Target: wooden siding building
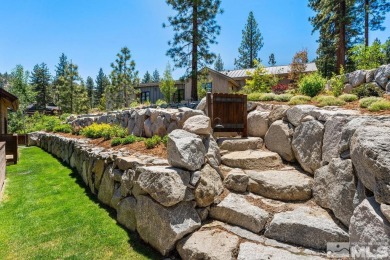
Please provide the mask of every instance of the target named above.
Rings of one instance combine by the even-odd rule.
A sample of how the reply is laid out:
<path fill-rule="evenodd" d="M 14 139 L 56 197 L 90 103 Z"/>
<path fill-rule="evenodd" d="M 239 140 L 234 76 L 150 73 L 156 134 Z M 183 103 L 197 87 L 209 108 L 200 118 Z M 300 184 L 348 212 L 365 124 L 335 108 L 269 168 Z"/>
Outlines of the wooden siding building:
<path fill-rule="evenodd" d="M 164 100 L 164 96 L 160 90 L 159 85 L 159 83 L 142 83 L 135 89 L 139 90 L 139 94 L 137 94 L 137 98 L 140 103 L 143 103 L 147 101 L 152 102 L 150 103 L 155 104 L 157 100 L 161 99 Z M 185 86 L 184 82 L 180 81 L 176 81 L 175 83 L 176 91 L 174 94 L 172 102 L 177 103 L 179 103 L 185 100 Z"/>
<path fill-rule="evenodd" d="M 8 121 L 8 109 L 11 109 L 15 111 L 19 108 L 19 102 L 17 97 L 3 89 L 4 88 L 0 88 L 0 134 L 7 134 L 8 132 L 8 127 L 7 129 Z"/>

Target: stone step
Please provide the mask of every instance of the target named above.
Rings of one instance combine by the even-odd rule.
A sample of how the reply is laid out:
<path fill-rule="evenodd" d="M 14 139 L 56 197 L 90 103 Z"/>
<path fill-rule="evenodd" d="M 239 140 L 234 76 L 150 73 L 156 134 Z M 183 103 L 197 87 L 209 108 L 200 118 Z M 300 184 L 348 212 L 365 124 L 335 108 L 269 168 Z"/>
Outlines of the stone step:
<path fill-rule="evenodd" d="M 245 196 L 233 193 L 229 193 L 220 203 L 216 205 L 211 207 L 210 212 L 210 217 L 217 220 L 223 221 L 227 223 L 239 226 L 247 229 L 253 232 L 258 233 L 263 230 L 266 223 L 270 216 L 268 212 L 263 209 L 252 204 L 244 198 Z"/>
<path fill-rule="evenodd" d="M 233 168 L 237 168 L 255 170 L 261 171 L 262 170 L 268 170 L 281 168 L 283 164 L 280 156 L 276 153 L 267 151 L 257 150 L 246 150 L 244 151 L 237 151 L 226 154 L 222 156 L 222 164 Z"/>
<path fill-rule="evenodd" d="M 309 206 L 304 206 L 300 206 L 291 211 L 282 212 L 275 214 L 264 234 L 266 237 L 300 246 L 322 250 L 326 249 L 327 242 L 349 242 L 349 234 L 337 224 L 329 214 L 327 211 L 318 206 L 313 205 Z"/>
<path fill-rule="evenodd" d="M 286 169 L 276 170 L 262 171 L 246 170 L 245 172 L 250 178 L 248 186 L 248 191 L 263 196 L 267 198 L 285 201 L 300 201 L 309 200 L 312 196 L 312 191 L 313 179 L 305 174 L 295 169 L 287 168 Z"/>
<path fill-rule="evenodd" d="M 259 137 L 250 137 L 246 138 L 218 138 L 217 142 L 220 148 L 220 150 L 224 150 L 232 152 L 235 151 L 255 150 L 263 147 L 263 139 Z"/>

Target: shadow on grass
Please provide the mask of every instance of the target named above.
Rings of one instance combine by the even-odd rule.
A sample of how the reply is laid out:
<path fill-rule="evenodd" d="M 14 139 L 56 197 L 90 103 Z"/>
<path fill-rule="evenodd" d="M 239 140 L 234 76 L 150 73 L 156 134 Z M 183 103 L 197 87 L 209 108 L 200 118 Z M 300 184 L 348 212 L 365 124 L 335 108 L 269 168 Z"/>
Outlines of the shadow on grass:
<path fill-rule="evenodd" d="M 149 245 L 142 240 L 138 234 L 138 233 L 130 231 L 122 225 L 116 221 L 116 225 L 120 227 L 125 230 L 129 238 L 128 242 L 133 250 L 142 255 L 151 259 L 163 259 L 163 256 Z M 71 170 L 70 177 L 74 179 L 75 183 L 79 185 L 79 187 L 83 189 L 85 194 L 90 200 L 99 205 L 99 207 L 104 209 L 108 212 L 110 217 L 116 220 L 116 210 L 102 203 L 97 199 L 97 195 L 93 194 L 88 187 L 84 182 L 82 178 L 78 173 L 76 169 L 72 168 L 67 164 L 60 159 L 53 155 L 50 155 L 54 158 L 59 161 L 61 165 Z"/>

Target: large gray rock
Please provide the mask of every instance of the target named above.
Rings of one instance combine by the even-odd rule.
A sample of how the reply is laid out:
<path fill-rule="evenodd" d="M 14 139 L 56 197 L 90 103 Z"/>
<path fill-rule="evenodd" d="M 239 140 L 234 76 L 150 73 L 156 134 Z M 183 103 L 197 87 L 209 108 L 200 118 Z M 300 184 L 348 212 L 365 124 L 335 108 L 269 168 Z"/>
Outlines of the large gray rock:
<path fill-rule="evenodd" d="M 210 212 L 210 217 L 224 222 L 242 227 L 247 229 L 255 233 L 258 233 L 265 228 L 264 227 L 267 221 L 270 216 L 268 212 L 250 203 L 246 200 L 244 196 L 232 193 L 230 193 L 217 205 L 211 207 Z"/>
<path fill-rule="evenodd" d="M 309 260 L 314 259 L 314 260 L 319 259 L 325 259 L 318 256 L 299 254 L 295 254 L 286 250 L 279 248 L 275 247 L 267 246 L 260 244 L 249 242 L 244 242 L 240 244 L 239 252 L 237 260 L 276 260 L 283 259 L 296 260 L 305 259 Z"/>
<path fill-rule="evenodd" d="M 374 192 L 376 200 L 381 203 L 385 203 L 390 204 L 390 145 L 389 147 L 390 139 L 390 123 L 382 123 L 378 122 L 378 123 L 359 128 L 357 129 L 352 138 L 351 143 L 351 157 L 358 176 L 366 188 L 367 188 Z"/>
<path fill-rule="evenodd" d="M 217 142 L 219 146 L 220 150 L 234 151 L 238 151 L 253 150 L 260 149 L 263 145 L 263 139 L 258 137 L 250 137 L 246 138 L 219 138 Z"/>
<path fill-rule="evenodd" d="M 269 122 L 269 126 L 270 125 L 276 121 L 279 120 L 281 120 L 286 117 L 286 113 L 287 111 L 290 107 L 286 105 L 277 105 L 279 106 L 274 106 L 270 113 L 268 117 Z"/>
<path fill-rule="evenodd" d="M 341 139 L 343 126 L 350 120 L 346 117 L 334 117 L 325 122 L 325 127 L 323 139 L 322 154 L 322 164 L 324 165 L 330 162 L 334 158 L 339 158 L 339 146 Z"/>
<path fill-rule="evenodd" d="M 234 253 L 239 243 L 239 237 L 222 230 L 218 229 L 212 229 L 210 230 L 201 230 L 196 232 L 181 240 L 177 245 L 177 250 L 179 254 L 182 259 L 198 259 L 221 260 L 231 260 L 235 259 Z"/>
<path fill-rule="evenodd" d="M 208 135 L 212 133 L 210 118 L 206 116 L 202 115 L 196 115 L 186 120 L 183 126 L 183 130 L 199 135 Z"/>
<path fill-rule="evenodd" d="M 200 172 L 200 179 L 194 191 L 195 197 L 196 202 L 199 207 L 206 207 L 214 203 L 215 196 L 216 197 L 223 192 L 223 185 L 220 176 L 217 171 L 210 166 L 211 165 L 206 164 Z"/>
<path fill-rule="evenodd" d="M 292 148 L 294 152 L 296 158 L 304 170 L 309 173 L 313 174 L 316 169 L 320 168 L 321 164 L 322 152 L 322 143 L 324 131 L 324 126 L 319 122 L 315 120 L 311 120 L 303 123 L 296 128 L 293 137 L 292 144 Z"/>
<path fill-rule="evenodd" d="M 260 137 L 264 137 L 268 129 L 268 118 L 269 112 L 264 112 L 256 110 L 251 112 L 248 115 L 248 123 L 247 121 L 248 134 L 249 136 Z"/>
<path fill-rule="evenodd" d="M 230 190 L 235 191 L 241 193 L 246 191 L 248 185 L 249 179 L 248 175 L 244 173 L 241 169 L 232 169 L 226 176 L 223 182 L 225 187 Z"/>
<path fill-rule="evenodd" d="M 383 215 L 380 210 L 380 206 L 372 196 L 362 202 L 355 210 L 351 219 L 351 223 L 349 228 L 350 240 L 351 243 L 356 243 L 362 245 L 374 245 L 372 246 L 384 245 L 388 246 L 390 243 L 390 224 Z"/>
<path fill-rule="evenodd" d="M 136 219 L 135 215 L 136 209 L 136 205 L 137 203 L 135 198 L 133 197 L 127 197 L 119 202 L 117 212 L 117 219 L 119 223 L 123 225 L 128 229 L 132 231 L 136 231 Z"/>
<path fill-rule="evenodd" d="M 201 224 L 201 221 L 194 207 L 194 202 L 182 202 L 174 206 L 167 208 L 155 202 L 150 198 L 146 196 L 139 196 L 137 199 L 136 214 L 137 230 L 141 238 L 155 248 L 164 256 L 174 249 L 176 242 L 188 234 L 199 228 Z"/>
<path fill-rule="evenodd" d="M 178 129 L 171 132 L 168 136 L 167 153 L 168 151 L 168 160 L 171 166 L 187 169 L 193 171 L 200 169 L 205 162 L 206 150 L 201 138 L 196 135 L 183 130 Z"/>
<path fill-rule="evenodd" d="M 222 156 L 222 163 L 227 166 L 234 168 L 249 169 L 264 170 L 276 168 L 280 168 L 282 164 L 282 161 L 280 157 L 277 153 L 265 151 L 253 150 L 247 150 L 245 151 L 240 151 L 232 152 Z"/>
<path fill-rule="evenodd" d="M 335 223 L 330 215 L 323 209 L 319 207 L 313 207 L 311 208 L 303 206 L 294 210 L 275 214 L 269 226 L 265 232 L 265 236 L 271 238 L 281 241 L 311 248 L 322 250 L 326 249 L 327 242 L 348 242 L 348 234 Z"/>
<path fill-rule="evenodd" d="M 390 205 L 385 204 L 381 204 L 380 207 L 382 213 L 385 217 L 387 220 L 388 221 L 390 222 Z"/>
<path fill-rule="evenodd" d="M 98 199 L 103 203 L 110 206 L 112 197 L 113 197 L 114 193 L 114 177 L 113 172 L 114 168 L 113 164 L 109 164 L 111 165 L 107 166 L 103 174 L 100 186 L 99 187 L 98 195 Z"/>
<path fill-rule="evenodd" d="M 206 113 L 207 113 L 207 100 L 205 96 L 204 98 L 202 98 L 198 105 L 197 104 L 196 110 L 200 110 Z"/>
<path fill-rule="evenodd" d="M 386 65 L 383 65 L 378 68 L 375 73 L 375 82 L 377 83 L 384 89 L 386 85 L 389 80 L 390 76 L 390 64 Z"/>
<path fill-rule="evenodd" d="M 330 164 L 319 169 L 315 173 L 313 191 L 313 196 L 316 203 L 322 207 L 331 209 L 335 215 L 344 225 L 348 227 L 354 210 L 354 199 L 356 191 L 356 179 L 353 170 L 352 160 L 343 160 L 336 158 L 330 161 Z"/>
<path fill-rule="evenodd" d="M 170 167 L 160 166 L 152 166 L 148 167 L 139 167 L 137 170 L 138 178 L 136 182 L 140 187 L 142 189 L 150 195 L 151 197 L 164 206 L 168 207 L 177 204 L 185 198 L 186 190 L 190 180 L 190 173 L 186 171 L 179 169 Z"/>
<path fill-rule="evenodd" d="M 265 144 L 267 148 L 271 151 L 278 153 L 284 160 L 292 162 L 295 161 L 295 156 L 293 152 L 291 144 L 294 131 L 293 127 L 287 122 L 280 120 L 276 120 L 270 127 L 265 136 Z"/>
<path fill-rule="evenodd" d="M 317 109 L 317 107 L 310 105 L 297 105 L 287 110 L 286 115 L 289 122 L 295 126 L 298 126 L 303 118 L 309 114 L 311 110 Z"/>
<path fill-rule="evenodd" d="M 250 170 L 245 173 L 254 181 L 249 183 L 248 189 L 250 192 L 258 194 L 268 198 L 279 200 L 288 201 L 300 201 L 307 200 L 311 198 L 312 191 L 311 189 L 313 180 L 309 177 L 302 173 L 296 170 L 275 170 L 259 172 Z"/>
<path fill-rule="evenodd" d="M 362 70 L 359 70 L 349 73 L 349 82 L 352 86 L 354 88 L 364 83 L 365 83 L 366 77 L 366 71 Z"/>

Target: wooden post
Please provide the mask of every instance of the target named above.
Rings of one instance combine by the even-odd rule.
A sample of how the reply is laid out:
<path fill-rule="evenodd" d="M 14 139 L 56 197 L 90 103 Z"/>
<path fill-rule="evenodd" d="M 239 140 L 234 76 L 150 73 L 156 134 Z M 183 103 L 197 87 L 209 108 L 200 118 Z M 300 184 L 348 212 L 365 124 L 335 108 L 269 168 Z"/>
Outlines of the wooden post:
<path fill-rule="evenodd" d="M 212 100 L 212 96 L 211 92 L 208 92 L 206 96 L 206 101 L 208 117 L 210 118 L 211 124 L 212 129 L 214 129 L 214 123 L 212 109 L 213 111 L 212 104 L 213 106 Z"/>
<path fill-rule="evenodd" d="M 244 126 L 242 134 L 242 137 L 246 137 L 248 136 L 247 131 L 248 133 L 247 124 L 247 95 L 243 95 L 243 116 Z"/>

